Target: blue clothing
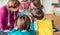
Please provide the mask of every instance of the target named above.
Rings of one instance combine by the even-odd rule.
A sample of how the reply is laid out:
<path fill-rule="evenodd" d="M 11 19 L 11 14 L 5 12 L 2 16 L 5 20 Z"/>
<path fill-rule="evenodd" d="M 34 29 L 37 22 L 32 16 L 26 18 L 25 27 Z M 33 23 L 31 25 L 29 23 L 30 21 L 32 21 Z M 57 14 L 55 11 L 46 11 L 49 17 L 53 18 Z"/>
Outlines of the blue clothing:
<path fill-rule="evenodd" d="M 4 32 L 0 30 L 0 34 L 7 34 L 9 32 Z"/>
<path fill-rule="evenodd" d="M 13 29 L 12 31 L 7 34 L 8 35 L 36 35 L 34 30 L 30 30 L 25 32 L 21 32 L 20 30 Z"/>
<path fill-rule="evenodd" d="M 9 35 L 36 35 L 36 33 L 34 29 L 34 22 L 31 22 L 30 25 L 30 30 L 25 32 L 22 32 L 16 29 L 11 30 L 8 34 Z"/>
<path fill-rule="evenodd" d="M 0 34 L 4 34 L 4 32 L 0 30 Z"/>
<path fill-rule="evenodd" d="M 34 27 L 34 22 L 31 22 L 30 24 L 30 28 L 31 30 L 35 30 Z"/>
<path fill-rule="evenodd" d="M 24 15 L 24 14 L 29 15 L 27 14 L 31 11 L 27 9 L 28 10 L 24 10 L 17 16 L 20 17 Z"/>

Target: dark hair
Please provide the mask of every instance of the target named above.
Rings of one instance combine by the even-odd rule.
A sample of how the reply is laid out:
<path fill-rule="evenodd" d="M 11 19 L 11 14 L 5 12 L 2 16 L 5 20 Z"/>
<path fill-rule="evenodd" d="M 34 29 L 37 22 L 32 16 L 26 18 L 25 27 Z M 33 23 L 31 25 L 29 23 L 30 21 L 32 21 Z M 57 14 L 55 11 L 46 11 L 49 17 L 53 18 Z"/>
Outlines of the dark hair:
<path fill-rule="evenodd" d="M 39 19 L 39 20 L 44 18 L 44 14 L 42 10 L 37 8 L 36 8 L 32 10 L 31 13 L 33 17 Z"/>
<path fill-rule="evenodd" d="M 11 0 L 9 1 L 8 2 L 8 8 L 16 8 L 20 6 L 20 2 L 17 0 Z"/>
<path fill-rule="evenodd" d="M 18 29 L 23 30 L 29 30 L 30 28 L 30 22 L 31 22 L 29 17 L 26 15 L 22 15 L 24 16 L 18 17 L 17 22 L 20 21 L 20 28 Z"/>
<path fill-rule="evenodd" d="M 40 1 L 36 0 L 32 0 L 34 1 L 32 2 L 34 5 L 35 6 L 38 8 L 42 9 L 43 7 L 43 6 Z"/>
<path fill-rule="evenodd" d="M 30 2 L 34 2 L 36 0 L 30 0 Z"/>

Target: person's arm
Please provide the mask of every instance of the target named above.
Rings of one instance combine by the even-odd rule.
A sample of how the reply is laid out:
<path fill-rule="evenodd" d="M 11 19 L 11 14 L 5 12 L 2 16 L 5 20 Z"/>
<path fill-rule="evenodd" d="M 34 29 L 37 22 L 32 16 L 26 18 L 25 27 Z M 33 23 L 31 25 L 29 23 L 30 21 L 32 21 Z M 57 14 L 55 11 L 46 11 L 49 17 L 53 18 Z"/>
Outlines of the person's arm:
<path fill-rule="evenodd" d="M 34 21 L 34 27 L 36 34 L 37 35 L 38 33 L 38 25 L 36 21 Z"/>
<path fill-rule="evenodd" d="M 10 32 L 9 31 L 7 35 L 17 35 L 15 32 L 17 31 L 17 27 L 13 28 Z"/>
<path fill-rule="evenodd" d="M 0 12 L 0 30 L 3 30 L 3 26 L 4 16 L 4 11 L 1 7 Z"/>

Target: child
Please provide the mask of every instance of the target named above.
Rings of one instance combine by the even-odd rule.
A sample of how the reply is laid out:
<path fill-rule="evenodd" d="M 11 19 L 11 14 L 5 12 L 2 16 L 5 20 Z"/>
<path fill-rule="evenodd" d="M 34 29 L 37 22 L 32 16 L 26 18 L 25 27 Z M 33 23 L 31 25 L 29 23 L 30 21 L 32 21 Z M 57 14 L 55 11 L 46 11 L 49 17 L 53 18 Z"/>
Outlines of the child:
<path fill-rule="evenodd" d="M 21 0 L 20 9 L 19 7 L 19 12 L 21 12 L 27 14 L 31 11 L 29 10 L 30 2 L 27 0 Z"/>
<path fill-rule="evenodd" d="M 28 0 L 22 0 L 20 6 L 19 10 L 21 11 L 22 10 L 29 9 L 30 3 Z"/>
<path fill-rule="evenodd" d="M 41 9 L 43 8 L 43 5 L 37 1 L 35 0 L 31 0 L 30 9 L 38 8 Z"/>
<path fill-rule="evenodd" d="M 20 3 L 18 0 L 9 0 L 7 4 L 1 8 L 0 9 L 0 30 L 4 32 L 9 32 L 11 29 L 12 31 L 12 29 L 14 26 L 15 20 L 17 19 L 17 15 Z"/>
<path fill-rule="evenodd" d="M 11 32 L 7 34 L 9 35 L 18 35 L 16 34 L 21 35 L 35 35 L 35 34 L 34 30 L 31 30 L 30 27 L 30 22 L 31 24 L 30 18 L 26 15 L 24 15 L 18 18 L 16 23 L 17 25 L 17 29 L 15 28 L 11 31 L 9 31 Z"/>
<path fill-rule="evenodd" d="M 42 10 L 40 9 L 35 8 L 35 9 L 32 10 L 30 14 L 31 16 L 31 18 L 32 16 L 34 20 L 32 21 L 37 22 L 33 24 L 37 26 L 34 26 L 36 31 L 39 31 L 37 32 L 39 33 L 35 32 L 38 34 L 36 35 L 53 35 L 52 22 L 50 19 L 42 19 L 44 18 L 44 14 Z"/>

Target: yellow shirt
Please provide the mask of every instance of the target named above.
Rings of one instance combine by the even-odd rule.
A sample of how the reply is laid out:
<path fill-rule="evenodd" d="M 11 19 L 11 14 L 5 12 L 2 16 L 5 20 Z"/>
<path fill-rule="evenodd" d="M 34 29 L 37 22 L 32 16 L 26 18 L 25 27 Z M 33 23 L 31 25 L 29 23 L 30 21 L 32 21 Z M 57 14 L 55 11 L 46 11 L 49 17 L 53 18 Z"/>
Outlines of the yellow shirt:
<path fill-rule="evenodd" d="M 38 26 L 38 35 L 53 35 L 52 23 L 53 22 L 49 19 L 45 19 L 47 20 L 37 20 Z"/>

